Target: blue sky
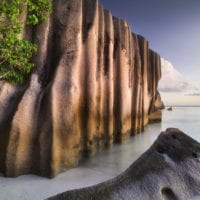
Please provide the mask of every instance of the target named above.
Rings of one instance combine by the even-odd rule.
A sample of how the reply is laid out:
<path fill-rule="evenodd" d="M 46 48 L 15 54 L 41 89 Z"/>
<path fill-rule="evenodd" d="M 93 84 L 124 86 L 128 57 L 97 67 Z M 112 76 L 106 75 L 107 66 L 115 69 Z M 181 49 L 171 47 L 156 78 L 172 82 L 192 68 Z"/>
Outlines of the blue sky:
<path fill-rule="evenodd" d="M 126 20 L 130 24 L 132 31 L 140 34 L 146 37 L 149 41 L 150 47 L 156 51 L 165 59 L 171 62 L 171 63 L 187 80 L 193 87 L 190 88 L 191 91 L 184 91 L 177 93 L 177 91 L 172 91 L 166 92 L 160 92 L 167 104 L 178 104 L 183 105 L 188 104 L 192 105 L 194 103 L 200 105 L 200 96 L 198 95 L 200 92 L 200 71 L 200 0 L 100 0 L 101 4 L 107 9 L 111 11 L 113 15 Z M 169 101 L 166 97 L 170 95 L 176 96 L 175 101 L 171 96 Z M 194 87 L 196 91 L 192 91 Z"/>

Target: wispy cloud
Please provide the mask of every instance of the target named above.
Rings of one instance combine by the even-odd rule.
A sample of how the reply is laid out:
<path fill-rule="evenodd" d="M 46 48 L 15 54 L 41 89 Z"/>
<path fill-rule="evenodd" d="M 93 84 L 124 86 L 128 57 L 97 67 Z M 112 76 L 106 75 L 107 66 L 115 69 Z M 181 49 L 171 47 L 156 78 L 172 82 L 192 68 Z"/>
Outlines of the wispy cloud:
<path fill-rule="evenodd" d="M 161 65 L 162 73 L 162 77 L 159 83 L 158 89 L 162 92 L 182 92 L 186 93 L 191 90 L 193 89 L 193 87 L 189 80 L 178 71 L 176 70 L 172 64 L 168 61 L 162 58 L 161 59 Z"/>
<path fill-rule="evenodd" d="M 198 93 L 190 93 L 184 95 L 186 96 L 200 96 L 200 92 Z"/>

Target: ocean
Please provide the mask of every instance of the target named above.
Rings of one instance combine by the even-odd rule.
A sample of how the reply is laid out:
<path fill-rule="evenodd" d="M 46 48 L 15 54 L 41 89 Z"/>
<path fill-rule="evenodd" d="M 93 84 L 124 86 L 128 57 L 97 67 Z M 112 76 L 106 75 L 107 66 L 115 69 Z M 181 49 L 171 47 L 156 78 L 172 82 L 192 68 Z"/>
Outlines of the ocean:
<path fill-rule="evenodd" d="M 178 128 L 193 138 L 200 142 L 200 107 L 173 107 L 173 111 L 163 110 L 162 113 L 162 122 L 151 124 L 146 127 L 144 132 L 133 137 L 128 141 L 123 144 L 115 144 L 112 148 L 103 151 L 92 157 L 82 161 L 79 166 L 66 172 L 60 174 L 53 179 L 49 179 L 32 175 L 26 175 L 15 178 L 5 178 L 0 176 L 0 199 L 9 200 L 40 200 L 64 191 L 77 188 L 84 187 L 99 183 L 114 177 L 121 173 L 131 165 L 142 153 L 148 149 L 155 140 L 161 131 L 162 131 L 169 127 L 174 127 Z"/>
<path fill-rule="evenodd" d="M 168 127 L 176 127 L 178 128 L 193 138 L 199 142 L 200 142 L 200 107 L 174 107 L 172 111 L 163 110 L 163 117 L 161 125 L 161 129 L 163 130 L 167 128 Z"/>

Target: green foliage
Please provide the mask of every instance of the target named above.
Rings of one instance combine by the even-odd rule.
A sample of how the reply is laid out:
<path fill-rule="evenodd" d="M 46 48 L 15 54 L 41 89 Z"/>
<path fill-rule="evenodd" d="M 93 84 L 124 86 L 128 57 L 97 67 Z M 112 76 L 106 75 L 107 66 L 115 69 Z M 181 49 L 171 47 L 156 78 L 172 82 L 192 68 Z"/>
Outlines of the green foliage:
<path fill-rule="evenodd" d="M 27 5 L 28 5 L 28 9 L 29 13 L 27 21 L 28 24 L 32 24 L 34 25 L 38 24 L 39 21 L 44 21 L 46 19 L 45 12 L 50 12 L 52 8 L 51 6 L 52 6 L 50 2 L 50 0 L 39 0 L 35 1 L 31 0 L 28 0 Z"/>
<path fill-rule="evenodd" d="M 0 7 L 0 80 L 5 80 L 14 83 L 23 83 L 24 79 L 31 71 L 34 66 L 34 64 L 30 61 L 33 54 L 37 50 L 37 46 L 31 42 L 24 39 L 20 39 L 19 35 L 23 32 L 23 28 L 20 22 L 20 18 L 22 11 L 23 6 L 27 6 L 28 9 L 27 24 L 32 25 L 37 25 L 41 21 L 46 20 L 46 13 L 51 12 L 51 0 L 1 0 Z"/>

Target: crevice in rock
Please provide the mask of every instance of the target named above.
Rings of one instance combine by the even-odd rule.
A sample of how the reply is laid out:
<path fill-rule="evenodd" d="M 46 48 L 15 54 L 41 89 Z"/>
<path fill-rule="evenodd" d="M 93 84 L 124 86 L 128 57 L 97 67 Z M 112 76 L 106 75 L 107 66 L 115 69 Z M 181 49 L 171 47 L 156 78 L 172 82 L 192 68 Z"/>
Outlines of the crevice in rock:
<path fill-rule="evenodd" d="M 161 195 L 162 193 L 163 200 L 178 200 L 178 199 L 171 188 L 167 187 L 165 187 L 161 189 Z"/>
<path fill-rule="evenodd" d="M 158 153 L 162 154 L 166 153 L 166 149 L 161 146 L 157 146 L 156 149 Z"/>
<path fill-rule="evenodd" d="M 192 152 L 192 155 L 194 158 L 198 158 L 198 154 L 194 152 Z"/>

